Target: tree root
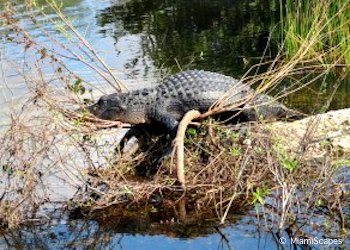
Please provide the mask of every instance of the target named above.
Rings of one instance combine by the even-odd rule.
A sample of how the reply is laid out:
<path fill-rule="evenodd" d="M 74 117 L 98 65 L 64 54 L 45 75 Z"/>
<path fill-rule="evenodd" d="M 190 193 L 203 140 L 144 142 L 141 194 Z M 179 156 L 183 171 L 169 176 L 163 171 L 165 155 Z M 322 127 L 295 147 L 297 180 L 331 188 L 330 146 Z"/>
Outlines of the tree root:
<path fill-rule="evenodd" d="M 186 129 L 193 119 L 198 119 L 201 115 L 200 111 L 192 110 L 187 112 L 181 121 L 178 127 L 176 138 L 174 140 L 174 150 L 176 153 L 176 168 L 177 178 L 181 185 L 184 190 L 186 187 L 186 183 L 184 165 L 184 141 Z"/>

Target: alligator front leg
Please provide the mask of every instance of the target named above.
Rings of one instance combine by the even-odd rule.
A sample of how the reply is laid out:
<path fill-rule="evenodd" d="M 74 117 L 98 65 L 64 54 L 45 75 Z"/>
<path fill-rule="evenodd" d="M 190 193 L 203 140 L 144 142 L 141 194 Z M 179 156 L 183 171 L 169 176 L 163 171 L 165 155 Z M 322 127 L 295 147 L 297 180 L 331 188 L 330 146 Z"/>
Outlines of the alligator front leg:
<path fill-rule="evenodd" d="M 166 157 L 172 153 L 171 143 L 165 135 L 164 129 L 157 124 L 153 124 L 151 127 L 149 124 L 141 124 L 133 127 L 128 131 L 120 142 L 119 149 L 122 154 L 122 159 L 127 160 L 132 160 L 138 152 L 143 152 L 143 159 L 137 162 L 135 166 L 135 170 L 137 174 L 143 176 L 147 176 L 155 174 L 160 166 L 165 157 Z"/>
<path fill-rule="evenodd" d="M 176 136 L 176 134 L 179 123 L 177 119 L 169 114 L 169 112 L 163 111 L 156 111 L 154 116 L 153 119 L 158 123 L 165 126 L 165 127 L 170 133 L 171 137 Z"/>

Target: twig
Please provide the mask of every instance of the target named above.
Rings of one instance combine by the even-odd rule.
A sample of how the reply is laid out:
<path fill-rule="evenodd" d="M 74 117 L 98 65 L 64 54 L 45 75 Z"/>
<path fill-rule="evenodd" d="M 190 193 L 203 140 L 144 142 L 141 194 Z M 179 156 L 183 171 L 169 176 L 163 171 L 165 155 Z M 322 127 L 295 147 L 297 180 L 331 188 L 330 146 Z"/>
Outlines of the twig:
<path fill-rule="evenodd" d="M 108 66 L 102 59 L 98 54 L 91 44 L 83 37 L 81 35 L 75 28 L 72 24 L 62 12 L 55 2 L 52 2 L 48 1 L 48 3 L 56 12 L 56 13 L 59 17 L 68 27 L 74 34 L 78 39 L 93 55 L 101 64 L 113 79 L 117 85 L 120 90 L 123 91 L 128 90 L 126 86 L 118 79 L 116 78 Z"/>
<path fill-rule="evenodd" d="M 252 154 L 248 154 L 249 150 L 251 150 L 251 148 L 247 147 L 246 152 L 245 150 L 244 160 L 241 165 L 241 167 L 237 177 L 236 176 L 236 180 L 234 188 L 234 192 L 225 211 L 225 212 L 220 221 L 221 224 L 224 224 L 225 221 L 232 204 L 235 199 L 237 195 L 237 191 L 239 184 L 239 180 L 241 177 L 243 173 L 243 172 L 248 164 L 249 159 L 250 161 L 251 155 Z"/>

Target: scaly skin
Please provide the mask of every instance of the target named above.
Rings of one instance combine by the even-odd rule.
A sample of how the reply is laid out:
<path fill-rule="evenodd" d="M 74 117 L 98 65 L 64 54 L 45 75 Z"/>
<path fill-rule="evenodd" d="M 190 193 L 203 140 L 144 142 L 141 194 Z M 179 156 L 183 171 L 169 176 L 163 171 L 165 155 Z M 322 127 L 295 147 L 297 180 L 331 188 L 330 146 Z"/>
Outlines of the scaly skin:
<path fill-rule="evenodd" d="M 118 93 L 102 96 L 97 103 L 88 107 L 89 111 L 99 118 L 109 120 L 118 120 L 125 123 L 134 124 L 150 123 L 154 121 L 164 125 L 168 129 L 172 131 L 177 128 L 178 123 L 187 111 L 194 109 L 204 113 L 207 110 L 230 89 L 234 87 L 235 92 L 229 100 L 229 103 L 239 103 L 254 92 L 249 86 L 234 78 L 217 73 L 205 71 L 191 70 L 176 74 L 166 79 L 160 84 L 153 88 L 147 88 L 126 93 Z M 263 94 L 258 94 L 243 107 L 243 113 L 248 120 L 256 120 L 260 118 L 283 117 L 295 116 L 299 113 L 289 109 L 282 104 Z"/>

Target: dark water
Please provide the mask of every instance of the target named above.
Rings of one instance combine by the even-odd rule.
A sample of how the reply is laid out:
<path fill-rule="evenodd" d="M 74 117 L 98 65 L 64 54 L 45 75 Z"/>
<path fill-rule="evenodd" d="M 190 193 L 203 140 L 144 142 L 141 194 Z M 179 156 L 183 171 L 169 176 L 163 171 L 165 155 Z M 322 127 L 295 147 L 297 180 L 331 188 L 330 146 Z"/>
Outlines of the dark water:
<path fill-rule="evenodd" d="M 279 37 L 274 33 L 266 51 L 270 33 L 279 21 L 279 10 L 278 1 L 258 0 L 241 1 L 225 0 L 179 0 L 175 1 L 165 0 L 133 0 L 109 1 L 77 0 L 75 1 L 64 1 L 63 10 L 73 21 L 75 25 L 93 45 L 111 67 L 119 72 L 122 79 L 134 78 L 140 80 L 137 87 L 144 87 L 143 80 L 159 78 L 165 72 L 176 72 L 182 69 L 204 69 L 221 72 L 238 78 L 242 76 L 251 65 L 259 62 L 264 51 L 266 60 L 270 60 L 277 54 Z M 30 226 L 4 234 L 0 240 L 0 249 L 156 249 L 165 247 L 174 249 L 305 249 L 300 245 L 291 246 L 287 235 L 286 246 L 279 243 L 279 236 L 260 228 L 243 216 L 234 223 L 221 229 L 223 234 L 219 233 L 213 225 L 188 225 L 183 228 L 172 225 L 164 226 L 157 230 L 158 224 L 143 225 L 133 222 L 115 223 L 115 227 L 108 227 L 95 221 L 73 220 L 59 220 L 48 225 Z M 337 77 L 333 76 L 317 83 L 289 97 L 285 101 L 291 106 L 310 112 L 322 109 L 334 89 Z M 333 109 L 349 107 L 350 80 L 343 80 L 333 99 L 326 108 Z M 6 73 L 9 78 L 8 84 L 12 91 L 2 86 L 2 94 L 8 98 L 22 95 L 26 92 L 25 84 L 16 80 L 16 72 L 9 69 Z M 3 55 L 5 59 L 20 62 L 24 60 L 22 50 L 3 39 Z M 24 26 L 43 43 L 49 43 L 29 21 L 21 1 L 16 2 Z M 87 68 L 75 61 L 66 61 L 71 68 L 87 79 L 100 84 L 102 80 L 91 74 Z M 45 28 L 54 29 L 48 22 Z M 7 1 L 0 1 L 2 5 Z"/>

